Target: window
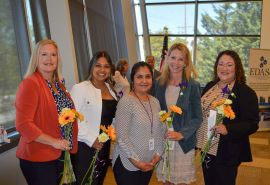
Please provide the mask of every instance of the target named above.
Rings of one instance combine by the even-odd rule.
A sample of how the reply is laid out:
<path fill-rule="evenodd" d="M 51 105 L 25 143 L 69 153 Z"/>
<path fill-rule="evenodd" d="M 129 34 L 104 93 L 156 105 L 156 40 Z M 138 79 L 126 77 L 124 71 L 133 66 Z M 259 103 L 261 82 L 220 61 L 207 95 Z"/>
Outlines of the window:
<path fill-rule="evenodd" d="M 188 1 L 180 0 L 136 0 L 133 5 L 136 10 L 139 5 L 141 12 L 135 10 L 137 25 L 142 24 L 146 29 L 137 28 L 140 30 L 145 30 L 141 35 L 138 31 L 138 39 L 144 38 L 150 38 L 143 40 L 143 44 L 149 42 L 149 49 L 144 47 L 148 44 L 142 46 L 142 42 L 139 42 L 140 48 L 144 48 L 142 56 L 146 53 L 151 53 L 156 57 L 157 65 L 159 64 L 163 42 L 163 29 L 166 25 L 168 29 L 168 44 L 169 48 L 174 42 L 182 42 L 186 44 L 192 53 L 194 63 L 199 75 L 199 81 L 203 86 L 212 79 L 213 66 L 216 58 L 219 52 L 226 49 L 232 49 L 239 53 L 247 73 L 249 49 L 254 48 L 258 48 L 260 43 L 260 36 L 262 9 L 262 1 L 259 0 L 255 1 L 210 1 L 192 0 Z M 139 16 L 140 13 L 145 16 Z"/>
<path fill-rule="evenodd" d="M 1 45 L 0 46 L 0 101 L 0 124 L 3 125 L 5 129 L 10 129 L 8 128 L 14 127 L 15 117 L 15 111 L 14 107 L 15 95 L 18 85 L 21 80 L 20 64 L 19 62 L 17 50 L 13 19 L 10 3 L 2 0 L 0 2 L 0 41 Z"/>
<path fill-rule="evenodd" d="M 0 0 L 0 66 L 0 125 L 4 127 L 7 130 L 8 136 L 11 140 L 11 144 L 4 143 L 0 143 L 0 153 L 5 151 L 17 145 L 19 135 L 15 130 L 15 110 L 14 106 L 15 100 L 15 95 L 19 84 L 22 78 L 22 74 L 24 74 L 26 70 L 30 56 L 30 47 L 28 33 L 26 24 L 25 17 L 24 1 L 12 1 Z"/>

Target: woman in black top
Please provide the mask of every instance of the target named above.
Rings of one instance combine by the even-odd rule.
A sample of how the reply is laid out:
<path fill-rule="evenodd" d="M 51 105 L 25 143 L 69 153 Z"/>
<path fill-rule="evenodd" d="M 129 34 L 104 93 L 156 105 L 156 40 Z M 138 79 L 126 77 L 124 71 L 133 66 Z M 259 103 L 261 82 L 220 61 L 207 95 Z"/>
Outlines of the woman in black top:
<path fill-rule="evenodd" d="M 252 161 L 252 157 L 249 140 L 249 135 L 255 132 L 258 128 L 259 117 L 258 102 L 256 94 L 250 87 L 246 85 L 246 79 L 241 61 L 237 53 L 231 50 L 227 50 L 219 53 L 214 66 L 214 79 L 206 85 L 202 94 L 202 100 L 203 122 L 200 129 L 198 131 L 198 138 L 197 147 L 202 149 L 206 141 L 207 121 L 210 109 L 214 109 L 211 103 L 221 98 L 230 99 L 232 102 L 231 107 L 235 114 L 235 118 L 231 120 L 225 117 L 222 122 L 212 128 L 218 136 L 213 138 L 215 142 L 212 141 L 210 148 L 203 164 L 203 168 L 204 180 L 206 185 L 235 185 L 238 166 L 243 162 L 247 162 Z"/>

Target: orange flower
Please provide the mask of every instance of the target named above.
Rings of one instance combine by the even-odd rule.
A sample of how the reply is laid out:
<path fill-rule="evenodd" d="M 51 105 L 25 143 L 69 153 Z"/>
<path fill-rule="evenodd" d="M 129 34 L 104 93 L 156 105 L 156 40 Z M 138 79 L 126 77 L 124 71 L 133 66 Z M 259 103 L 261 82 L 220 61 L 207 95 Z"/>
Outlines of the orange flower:
<path fill-rule="evenodd" d="M 171 105 L 169 108 L 171 111 L 179 114 L 182 114 L 182 109 L 179 107 L 175 105 Z"/>
<path fill-rule="evenodd" d="M 100 129 L 109 136 L 112 141 L 115 141 L 116 137 L 116 133 L 115 130 L 112 125 L 108 126 L 108 128 L 105 127 L 107 126 L 101 125 L 100 124 Z"/>
<path fill-rule="evenodd" d="M 108 132 L 107 128 L 103 125 L 100 125 L 100 129 L 104 132 L 107 133 Z"/>
<path fill-rule="evenodd" d="M 65 108 L 61 111 L 61 112 L 59 116 L 59 122 L 61 126 L 63 126 L 69 123 L 70 123 L 74 122 L 76 114 L 75 116 L 75 114 L 71 109 Z"/>
<path fill-rule="evenodd" d="M 112 128 L 114 127 L 110 125 L 108 128 L 108 132 L 107 132 L 112 141 L 115 141 L 116 137 L 116 132 L 114 128 Z"/>
<path fill-rule="evenodd" d="M 171 114 L 169 111 L 168 113 L 164 113 L 164 114 L 160 116 L 160 122 L 164 122 L 169 116 L 170 118 L 170 114 Z"/>
<path fill-rule="evenodd" d="M 84 119 L 84 116 L 78 112 L 74 109 L 71 110 L 74 112 L 74 113 L 76 117 L 77 118 L 81 121 L 85 120 Z"/>
<path fill-rule="evenodd" d="M 235 118 L 235 114 L 232 109 L 231 106 L 224 106 L 224 113 L 225 117 L 226 117 L 232 120 L 233 119 Z"/>
<path fill-rule="evenodd" d="M 213 107 L 217 107 L 224 104 L 225 103 L 225 99 L 220 99 L 222 100 L 214 101 L 212 104 Z"/>

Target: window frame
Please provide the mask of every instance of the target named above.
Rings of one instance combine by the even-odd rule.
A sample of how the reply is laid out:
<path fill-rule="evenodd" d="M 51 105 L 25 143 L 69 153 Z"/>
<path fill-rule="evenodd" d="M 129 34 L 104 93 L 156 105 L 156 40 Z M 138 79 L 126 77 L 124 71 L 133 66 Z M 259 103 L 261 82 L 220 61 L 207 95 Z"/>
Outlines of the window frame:
<path fill-rule="evenodd" d="M 20 66 L 20 72 L 21 80 L 27 68 L 30 57 L 31 52 L 29 38 L 27 25 L 25 17 L 26 17 L 26 14 L 24 1 L 9 1 L 11 8 L 15 36 L 16 42 L 19 66 Z M 17 146 L 20 136 L 15 127 L 15 123 L 14 122 L 14 126 L 7 129 L 7 135 L 10 140 L 10 143 L 1 143 L 0 148 L 0 154 L 4 152 Z M 18 48 L 24 48 L 23 50 Z"/>
<path fill-rule="evenodd" d="M 147 13 L 146 10 L 146 6 L 165 5 L 178 5 L 193 4 L 195 5 L 194 26 L 194 34 L 167 34 L 168 38 L 173 37 L 193 37 L 194 44 L 193 48 L 194 51 L 192 55 L 193 59 L 193 64 L 196 65 L 197 38 L 202 37 L 257 37 L 261 38 L 261 34 L 253 35 L 255 34 L 240 35 L 239 33 L 238 35 L 234 34 L 199 34 L 198 31 L 198 19 L 199 15 L 198 8 L 199 10 L 199 5 L 203 4 L 224 3 L 228 3 L 249 2 L 262 2 L 263 4 L 263 0 L 212 0 L 214 1 L 206 0 L 193 0 L 181 2 L 150 2 L 146 3 L 145 0 L 139 0 L 139 3 L 134 3 L 134 0 L 133 3 L 133 8 L 135 13 L 135 5 L 139 5 L 141 8 L 143 30 L 143 34 L 136 34 L 138 39 L 141 35 L 144 39 L 144 50 L 146 55 L 152 54 L 151 49 L 150 37 L 156 37 L 165 36 L 162 34 L 151 34 L 149 33 Z M 142 61 L 145 58 L 141 58 Z"/>

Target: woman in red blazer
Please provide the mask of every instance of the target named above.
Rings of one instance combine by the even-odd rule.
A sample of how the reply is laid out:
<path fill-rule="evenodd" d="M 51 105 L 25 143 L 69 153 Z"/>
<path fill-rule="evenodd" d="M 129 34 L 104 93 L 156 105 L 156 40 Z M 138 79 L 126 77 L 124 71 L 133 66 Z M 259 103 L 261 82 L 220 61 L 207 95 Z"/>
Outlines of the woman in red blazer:
<path fill-rule="evenodd" d="M 31 185 L 58 185 L 61 179 L 61 173 L 63 170 L 63 162 L 60 160 L 63 156 L 63 151 L 68 150 L 72 153 L 77 152 L 77 139 L 78 129 L 77 122 L 73 122 L 72 131 L 68 139 L 63 139 L 64 137 L 65 127 L 60 127 L 58 120 L 58 115 L 63 108 L 74 108 L 74 103 L 64 87 L 61 72 L 61 62 L 57 44 L 51 40 L 41 40 L 36 46 L 33 51 L 28 68 L 23 80 L 19 86 L 16 96 L 16 128 L 21 135 L 16 154 L 20 161 L 20 166 L 28 184 Z"/>

